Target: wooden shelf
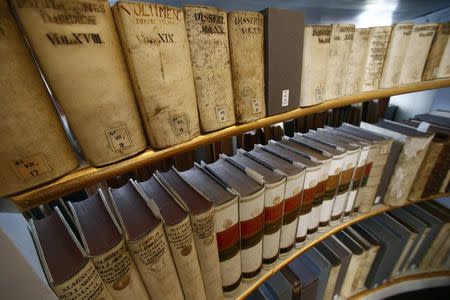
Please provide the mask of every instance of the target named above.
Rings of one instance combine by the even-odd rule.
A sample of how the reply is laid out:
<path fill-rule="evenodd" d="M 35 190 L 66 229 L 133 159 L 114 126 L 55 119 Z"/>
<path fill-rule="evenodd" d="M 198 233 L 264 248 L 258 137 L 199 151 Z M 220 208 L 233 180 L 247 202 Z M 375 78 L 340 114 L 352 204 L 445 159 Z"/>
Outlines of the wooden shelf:
<path fill-rule="evenodd" d="M 229 137 L 276 123 L 323 111 L 330 109 L 380 98 L 396 95 L 433 89 L 446 87 L 450 86 L 450 79 L 442 79 L 440 80 L 429 81 L 401 86 L 396 88 L 384 89 L 347 96 L 311 107 L 301 108 L 285 113 L 268 117 L 246 124 L 232 126 L 218 131 L 202 135 L 187 142 L 165 149 L 156 151 L 151 149 L 146 150 L 140 154 L 122 161 L 103 167 L 82 167 L 56 180 L 21 193 L 7 197 L 12 200 L 20 209 L 25 210 L 50 201 L 86 186 L 97 183 L 121 174 L 125 173 L 152 163 L 196 148 Z"/>

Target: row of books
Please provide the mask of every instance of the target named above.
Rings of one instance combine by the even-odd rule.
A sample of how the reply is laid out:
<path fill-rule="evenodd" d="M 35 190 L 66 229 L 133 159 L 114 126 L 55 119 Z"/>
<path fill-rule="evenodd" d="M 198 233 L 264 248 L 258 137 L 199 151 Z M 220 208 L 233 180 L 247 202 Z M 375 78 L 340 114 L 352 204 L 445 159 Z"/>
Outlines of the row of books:
<path fill-rule="evenodd" d="M 448 202 L 428 201 L 395 209 L 357 223 L 348 227 L 319 243 L 288 264 L 258 287 L 247 299 L 251 300 L 294 299 L 320 300 L 347 299 L 365 290 L 374 288 L 393 279 L 406 275 L 441 270 L 449 270 L 450 264 L 448 233 L 450 228 L 450 211 Z"/>

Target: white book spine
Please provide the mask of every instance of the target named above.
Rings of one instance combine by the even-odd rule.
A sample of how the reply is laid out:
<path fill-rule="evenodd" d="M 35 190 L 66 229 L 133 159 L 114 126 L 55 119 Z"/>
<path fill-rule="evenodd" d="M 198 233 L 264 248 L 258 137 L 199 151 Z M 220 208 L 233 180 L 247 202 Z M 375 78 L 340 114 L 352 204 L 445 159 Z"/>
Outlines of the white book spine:
<path fill-rule="evenodd" d="M 355 94 L 360 92 L 362 82 L 361 78 L 363 74 L 364 70 L 364 61 L 367 56 L 368 51 L 369 47 L 369 40 L 370 28 L 356 28 L 355 31 L 353 41 L 350 52 L 345 78 L 345 94 L 350 95 Z"/>

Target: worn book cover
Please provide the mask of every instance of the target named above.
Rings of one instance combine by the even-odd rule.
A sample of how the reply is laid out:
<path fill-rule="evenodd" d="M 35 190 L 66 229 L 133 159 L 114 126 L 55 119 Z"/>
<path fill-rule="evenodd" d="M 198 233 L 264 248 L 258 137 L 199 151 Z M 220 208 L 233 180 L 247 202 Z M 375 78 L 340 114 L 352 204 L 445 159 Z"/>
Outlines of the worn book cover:
<path fill-rule="evenodd" d="M 437 28 L 426 62 L 422 76 L 422 80 L 429 80 L 436 79 L 438 74 L 440 65 L 445 63 L 449 61 L 449 59 L 443 55 L 448 44 L 450 33 L 450 23 L 440 23 Z"/>
<path fill-rule="evenodd" d="M 445 78 L 450 76 L 450 39 L 448 39 L 445 47 L 444 52 L 442 55 L 442 58 L 440 62 L 439 67 L 437 71 L 436 78 Z"/>
<path fill-rule="evenodd" d="M 317 299 L 324 299 L 324 296 L 328 278 L 330 277 L 331 264 L 317 249 L 311 248 L 299 257 L 310 269 L 314 273 L 318 279 Z"/>
<path fill-rule="evenodd" d="M 342 266 L 342 261 L 340 257 L 329 247 L 322 241 L 315 246 L 315 249 L 329 262 L 330 266 L 330 270 L 327 282 L 326 283 L 324 293 L 322 299 L 326 299 L 329 300 L 333 299 L 334 291 L 340 270 Z"/>
<path fill-rule="evenodd" d="M 288 266 L 296 275 L 301 282 L 302 289 L 301 290 L 301 299 L 312 300 L 317 299 L 317 296 L 319 288 L 319 278 L 317 273 L 313 272 L 307 262 L 303 260 L 299 257 L 289 263 Z"/>
<path fill-rule="evenodd" d="M 364 64 L 369 48 L 369 40 L 370 28 L 355 28 L 353 40 L 351 47 L 345 75 L 344 77 L 345 83 L 345 95 L 350 95 L 355 94 L 360 92 L 362 83 L 362 76 L 364 72 L 365 65 Z"/>
<path fill-rule="evenodd" d="M 349 266 L 352 254 L 352 252 L 343 245 L 335 236 L 331 236 L 322 242 L 340 259 L 341 265 L 337 277 L 332 295 L 332 300 L 339 296 L 346 275 L 349 270 Z"/>

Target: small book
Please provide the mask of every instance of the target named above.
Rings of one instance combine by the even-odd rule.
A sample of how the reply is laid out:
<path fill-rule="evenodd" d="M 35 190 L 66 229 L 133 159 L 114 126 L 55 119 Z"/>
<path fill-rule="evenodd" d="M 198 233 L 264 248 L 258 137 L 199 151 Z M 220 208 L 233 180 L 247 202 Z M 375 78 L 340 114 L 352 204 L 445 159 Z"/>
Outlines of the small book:
<path fill-rule="evenodd" d="M 342 263 L 342 261 L 338 255 L 329 247 L 322 242 L 319 242 L 314 248 L 329 262 L 330 266 L 330 270 L 328 278 L 326 284 L 324 293 L 322 299 L 327 300 L 332 300 L 334 297 L 334 291 Z"/>
<path fill-rule="evenodd" d="M 331 267 L 331 263 L 317 250 L 315 248 L 311 248 L 300 256 L 299 259 L 303 261 L 317 277 L 319 281 L 319 283 L 317 291 L 317 295 L 316 299 L 323 299 L 328 280 L 330 273 Z"/>
<path fill-rule="evenodd" d="M 288 299 L 293 299 L 294 294 L 293 296 L 292 288 L 290 282 L 285 278 L 281 272 L 275 272 L 272 276 L 267 279 L 264 284 L 275 299 L 279 300 Z"/>
<path fill-rule="evenodd" d="M 440 23 L 437 28 L 426 62 L 422 76 L 422 80 L 432 80 L 437 78 L 440 66 L 448 63 L 448 59 L 444 55 L 446 48 L 449 43 L 450 29 L 450 23 Z"/>
<path fill-rule="evenodd" d="M 125 242 L 121 229 L 107 203 L 106 197 L 100 189 L 97 193 L 80 202 L 68 202 L 68 206 L 73 216 L 77 230 L 80 235 L 83 246 L 86 252 L 92 259 L 92 261 L 104 282 L 114 299 L 120 299 L 124 300 L 130 297 L 138 299 L 150 299 L 150 298 L 136 266 L 126 246 Z M 100 240 L 99 235 L 100 233 L 102 237 Z"/>
<path fill-rule="evenodd" d="M 183 293 L 171 252 L 164 229 L 164 225 L 158 211 L 150 204 L 146 202 L 144 197 L 140 194 L 136 183 L 131 178 L 126 184 L 119 188 L 113 189 L 109 188 L 109 197 L 118 220 L 122 228 L 126 243 L 132 257 L 139 271 L 143 281 L 150 296 L 154 299 L 161 299 L 165 297 L 170 297 L 170 299 L 183 299 Z"/>
<path fill-rule="evenodd" d="M 311 269 L 306 262 L 300 257 L 290 262 L 287 266 L 294 272 L 301 283 L 300 299 L 311 300 L 316 300 L 319 287 L 319 279 L 317 275 Z"/>
<path fill-rule="evenodd" d="M 265 117 L 266 113 L 265 103 L 264 68 L 264 18 L 259 12 L 241 11 L 228 13 L 228 30 L 231 64 L 233 83 L 234 101 L 236 118 L 237 123 L 247 123 Z"/>
<path fill-rule="evenodd" d="M 352 95 L 360 92 L 361 90 L 362 82 L 361 78 L 364 72 L 365 65 L 364 65 L 367 55 L 369 48 L 369 42 L 370 28 L 356 28 L 354 34 L 353 41 L 352 43 L 346 71 L 344 78 L 345 82 L 345 95 Z"/>

